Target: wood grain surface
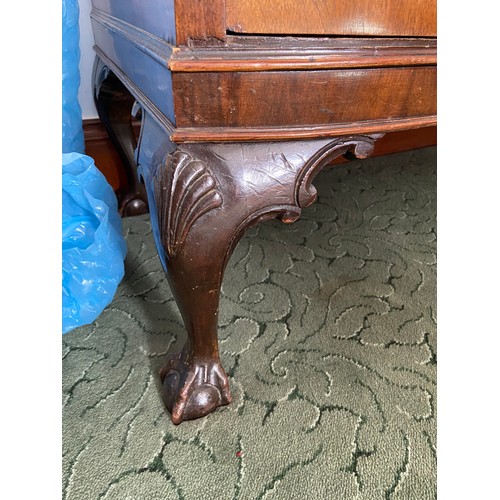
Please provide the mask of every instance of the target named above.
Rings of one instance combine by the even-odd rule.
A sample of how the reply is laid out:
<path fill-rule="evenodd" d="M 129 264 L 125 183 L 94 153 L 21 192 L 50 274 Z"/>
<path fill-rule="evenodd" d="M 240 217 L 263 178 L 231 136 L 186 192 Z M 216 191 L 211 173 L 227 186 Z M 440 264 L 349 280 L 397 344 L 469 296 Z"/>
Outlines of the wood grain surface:
<path fill-rule="evenodd" d="M 177 127 L 297 127 L 309 125 L 328 125 L 361 121 L 436 115 L 436 66 L 415 67 L 374 68 L 341 70 L 211 73 L 173 73 L 173 80 Z"/>
<path fill-rule="evenodd" d="M 379 36 L 436 36 L 437 28 L 436 0 L 359 0 L 353 1 L 323 0 L 226 0 L 226 19 L 228 30 L 238 33 L 269 34 L 297 34 Z"/>
<path fill-rule="evenodd" d="M 189 41 L 204 40 L 214 41 L 218 39 L 223 39 L 225 35 L 225 19 L 224 0 L 175 0 L 176 40 L 176 45 L 187 45 Z"/>

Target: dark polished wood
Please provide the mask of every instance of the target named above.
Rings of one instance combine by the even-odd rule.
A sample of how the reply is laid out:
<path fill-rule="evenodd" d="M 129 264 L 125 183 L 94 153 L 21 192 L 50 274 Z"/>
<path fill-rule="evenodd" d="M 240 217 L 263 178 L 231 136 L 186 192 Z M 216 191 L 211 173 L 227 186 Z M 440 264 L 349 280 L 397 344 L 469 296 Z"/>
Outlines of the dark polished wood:
<path fill-rule="evenodd" d="M 226 142 L 278 140 L 309 139 L 323 137 L 337 137 L 342 135 L 375 133 L 381 130 L 388 132 L 407 130 L 412 130 L 425 127 L 430 127 L 436 124 L 437 119 L 436 115 L 402 119 L 389 119 L 320 126 L 288 127 L 234 127 L 176 128 L 170 137 L 176 143 L 191 142 Z"/>
<path fill-rule="evenodd" d="M 197 127 L 202 129 L 211 127 L 250 128 L 329 126 L 346 123 L 375 121 L 389 118 L 394 120 L 435 115 L 436 109 L 436 66 L 419 66 L 415 67 L 404 67 L 311 71 L 222 72 L 204 73 L 173 73 L 174 101 L 177 110 L 176 121 L 178 128 Z M 300 113 L 296 106 L 300 94 Z"/>
<path fill-rule="evenodd" d="M 150 192 L 154 193 L 155 211 L 152 219 L 159 249 L 169 283 L 187 328 L 188 338 L 182 352 L 172 355 L 160 373 L 163 385 L 165 404 L 171 412 L 174 423 L 202 416 L 231 401 L 228 379 L 219 359 L 217 332 L 220 289 L 226 264 L 238 241 L 248 228 L 264 220 L 278 218 L 288 224 L 298 219 L 302 209 L 315 201 L 316 191 L 312 182 L 317 173 L 334 159 L 342 155 L 365 159 L 373 150 L 377 136 L 355 136 L 315 141 L 224 144 L 182 144 L 157 165 L 151 157 L 145 159 L 141 169 L 145 176 Z"/>
<path fill-rule="evenodd" d="M 200 417 L 231 401 L 228 380 L 218 356 L 217 321 L 220 288 L 227 259 L 247 227 L 275 216 L 288 224 L 299 218 L 302 208 L 315 201 L 314 177 L 320 169 L 341 157 L 364 158 L 374 151 L 375 143 L 385 134 L 436 126 L 436 0 L 314 0 L 152 0 L 145 5 L 117 0 L 93 0 L 92 23 L 100 69 L 96 74 L 96 94 L 119 145 L 129 162 L 134 148 L 139 176 L 144 179 L 155 240 L 160 258 L 187 330 L 187 341 L 181 352 L 170 356 L 160 374 L 164 399 L 174 422 Z M 119 99 L 111 72 L 141 106 L 142 124 L 140 139 L 136 148 L 125 128 L 125 114 L 116 109 Z"/>

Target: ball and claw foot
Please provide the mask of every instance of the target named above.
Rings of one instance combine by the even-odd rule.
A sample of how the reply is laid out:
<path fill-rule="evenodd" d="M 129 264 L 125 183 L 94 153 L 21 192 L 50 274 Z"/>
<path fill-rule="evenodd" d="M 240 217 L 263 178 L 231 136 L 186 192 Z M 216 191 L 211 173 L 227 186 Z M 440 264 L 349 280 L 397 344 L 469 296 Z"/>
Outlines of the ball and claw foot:
<path fill-rule="evenodd" d="M 160 371 L 160 378 L 163 385 L 162 391 L 165 404 L 172 417 L 172 422 L 176 425 L 183 421 L 202 417 L 213 411 L 218 407 L 229 404 L 231 400 L 227 376 L 222 366 L 218 360 L 192 360 L 182 351 L 171 357 L 167 363 Z"/>

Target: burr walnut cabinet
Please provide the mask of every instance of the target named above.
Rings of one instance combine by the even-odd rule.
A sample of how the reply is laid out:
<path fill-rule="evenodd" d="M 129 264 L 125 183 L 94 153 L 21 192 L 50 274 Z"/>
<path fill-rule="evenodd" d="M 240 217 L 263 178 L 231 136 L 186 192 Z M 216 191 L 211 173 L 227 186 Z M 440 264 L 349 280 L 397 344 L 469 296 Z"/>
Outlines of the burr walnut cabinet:
<path fill-rule="evenodd" d="M 436 0 L 108 0 L 93 0 L 92 21 L 97 57 L 94 72 L 94 89 L 99 115 L 126 160 L 137 166 L 137 175 L 144 183 L 158 252 L 187 330 L 187 341 L 181 352 L 171 356 L 160 373 L 164 400 L 174 423 L 202 416 L 231 401 L 229 382 L 218 355 L 217 322 L 220 289 L 225 265 L 244 230 L 260 221 L 275 217 L 288 224 L 299 218 L 302 209 L 315 201 L 314 176 L 335 157 L 366 158 L 373 150 L 375 142 L 387 132 L 421 128 L 436 125 Z M 142 121 L 139 139 L 134 139 L 128 118 L 131 110 Z"/>

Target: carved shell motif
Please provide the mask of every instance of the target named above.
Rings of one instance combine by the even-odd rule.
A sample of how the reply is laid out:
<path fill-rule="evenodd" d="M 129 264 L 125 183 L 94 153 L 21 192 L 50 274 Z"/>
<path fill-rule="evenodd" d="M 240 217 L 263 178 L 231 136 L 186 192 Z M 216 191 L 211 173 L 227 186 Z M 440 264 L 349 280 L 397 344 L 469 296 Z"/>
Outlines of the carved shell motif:
<path fill-rule="evenodd" d="M 204 163 L 181 151 L 177 151 L 169 155 L 165 165 L 160 167 L 160 171 L 155 183 L 155 194 L 158 210 L 158 221 L 162 236 L 162 242 L 165 250 L 170 258 L 174 257 L 184 243 L 190 230 L 199 218 L 208 212 L 221 206 L 223 201 L 215 180 L 211 173 Z"/>

